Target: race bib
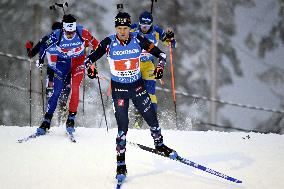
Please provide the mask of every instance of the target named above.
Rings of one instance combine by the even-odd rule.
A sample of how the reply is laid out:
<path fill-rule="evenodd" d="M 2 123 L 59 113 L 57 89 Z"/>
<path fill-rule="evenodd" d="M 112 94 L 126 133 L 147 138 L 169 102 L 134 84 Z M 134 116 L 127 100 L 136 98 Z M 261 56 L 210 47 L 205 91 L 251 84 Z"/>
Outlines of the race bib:
<path fill-rule="evenodd" d="M 112 60 L 113 62 L 113 64 L 111 66 L 111 70 L 113 75 L 119 77 L 130 77 L 139 74 L 140 70 L 140 65 L 139 58 L 134 58 L 130 59 L 116 60 Z"/>
<path fill-rule="evenodd" d="M 133 58 L 135 59 L 123 60 L 114 60 L 114 66 L 116 71 L 120 71 L 135 70 L 139 68 L 139 59 L 137 58 Z"/>

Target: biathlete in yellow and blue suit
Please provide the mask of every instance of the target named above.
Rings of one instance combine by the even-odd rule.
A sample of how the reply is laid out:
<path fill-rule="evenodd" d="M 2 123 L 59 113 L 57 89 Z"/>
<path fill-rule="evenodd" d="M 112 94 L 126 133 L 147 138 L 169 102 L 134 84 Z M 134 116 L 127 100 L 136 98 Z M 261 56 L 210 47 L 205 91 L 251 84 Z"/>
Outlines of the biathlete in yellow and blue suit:
<path fill-rule="evenodd" d="M 166 46 L 170 46 L 171 45 L 173 49 L 174 48 L 176 47 L 176 41 L 174 37 L 174 34 L 171 28 L 167 28 L 167 30 L 166 31 L 157 25 L 153 25 L 153 17 L 151 13 L 147 11 L 145 11 L 140 15 L 139 19 L 139 23 L 135 23 L 131 25 L 132 31 L 137 33 L 146 38 L 157 46 L 159 41 L 162 41 Z M 150 96 L 153 105 L 156 112 L 157 114 L 157 100 L 155 86 L 156 88 L 156 81 L 155 76 L 153 73 L 155 69 L 154 63 L 155 61 L 154 56 L 144 50 L 143 51 L 140 57 L 141 67 L 142 79 L 144 80 L 146 89 Z M 135 116 L 135 122 L 134 127 L 138 128 L 141 127 L 143 119 L 142 119 L 140 114 L 137 112 Z"/>

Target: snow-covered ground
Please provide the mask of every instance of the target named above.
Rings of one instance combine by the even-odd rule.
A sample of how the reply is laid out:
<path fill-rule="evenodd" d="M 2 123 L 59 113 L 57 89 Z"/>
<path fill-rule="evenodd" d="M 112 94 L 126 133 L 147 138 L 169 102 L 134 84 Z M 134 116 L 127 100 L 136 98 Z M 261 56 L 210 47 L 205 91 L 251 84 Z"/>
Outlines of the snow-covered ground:
<path fill-rule="evenodd" d="M 142 189 L 157 188 L 170 189 L 174 188 L 211 189 L 245 188 L 250 189 L 279 189 L 284 188 L 284 135 L 271 134 L 241 133 L 243 132 L 227 133 L 223 132 L 171 131 L 163 131 L 165 143 L 177 150 L 180 155 L 188 158 L 193 161 L 243 181 L 242 185 L 233 183 L 185 165 L 130 146 L 127 149 L 127 157 L 128 177 L 122 189 Z M 52 128 L 48 135 L 21 144 L 17 143 L 17 139 L 27 136 L 35 131 L 36 127 L 0 127 L 0 189 L 7 189 L 79 189 L 86 189 L 101 188 L 106 189 L 115 187 L 115 176 L 116 160 L 115 145 L 116 129 L 111 129 L 108 134 L 105 129 L 81 128 L 76 128 L 77 143 L 72 143 L 66 138 L 63 126 Z M 152 146 L 152 139 L 148 130 L 129 130 L 127 138 L 130 141 Z"/>

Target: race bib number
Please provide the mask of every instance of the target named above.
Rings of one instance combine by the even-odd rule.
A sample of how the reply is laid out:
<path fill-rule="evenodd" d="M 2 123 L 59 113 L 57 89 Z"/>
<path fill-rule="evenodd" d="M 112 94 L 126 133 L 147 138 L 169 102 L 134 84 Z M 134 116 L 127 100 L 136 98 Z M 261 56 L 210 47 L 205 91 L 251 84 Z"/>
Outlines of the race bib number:
<path fill-rule="evenodd" d="M 135 59 L 121 60 L 114 60 L 114 67 L 115 71 L 129 71 L 139 69 L 139 58 L 133 58 Z"/>

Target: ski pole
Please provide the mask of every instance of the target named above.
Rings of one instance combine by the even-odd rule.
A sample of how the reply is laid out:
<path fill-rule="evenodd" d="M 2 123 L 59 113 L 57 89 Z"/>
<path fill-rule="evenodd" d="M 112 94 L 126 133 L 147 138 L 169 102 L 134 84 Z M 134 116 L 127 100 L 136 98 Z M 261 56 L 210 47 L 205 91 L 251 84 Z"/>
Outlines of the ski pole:
<path fill-rule="evenodd" d="M 174 77 L 175 79 L 174 74 L 173 58 L 173 53 L 172 46 L 170 43 L 170 61 L 171 73 L 171 77 L 172 89 L 173 101 L 175 109 L 176 125 L 176 127 L 178 127 L 177 118 L 177 114 L 176 99 L 175 83 Z"/>
<path fill-rule="evenodd" d="M 84 73 L 83 82 L 83 119 L 85 115 L 85 75 Z"/>
<path fill-rule="evenodd" d="M 32 119 L 32 115 L 31 117 L 32 111 L 32 59 L 29 55 L 30 54 L 30 50 L 31 50 L 33 46 L 33 42 L 31 41 L 29 41 L 27 45 L 26 43 L 26 48 L 28 56 L 29 56 L 29 60 L 28 58 L 29 62 L 29 109 L 30 113 L 29 111 L 30 115 L 29 122 L 31 128 Z"/>
<path fill-rule="evenodd" d="M 99 77 L 97 78 L 98 82 L 99 90 L 102 104 L 103 110 L 103 112 L 105 120 L 107 131 L 108 133 L 108 127 L 106 115 L 105 108 L 104 106 L 102 92 L 100 82 L 100 78 Z M 95 65 L 96 67 L 96 62 Z"/>
<path fill-rule="evenodd" d="M 43 75 L 42 68 L 40 68 L 41 82 L 41 91 L 42 95 L 41 93 L 42 99 L 42 115 L 44 115 L 44 105 L 45 107 L 44 100 L 44 91 L 43 93 L 44 88 L 43 79 Z"/>
<path fill-rule="evenodd" d="M 32 103 L 31 105 L 32 101 L 32 87 L 31 89 L 32 85 L 32 60 L 33 59 L 29 58 L 29 64 L 30 62 L 29 69 L 30 67 L 29 74 L 30 79 L 29 88 L 29 102 L 30 108 L 29 106 L 30 112 L 30 116 L 29 120 L 30 118 L 29 122 L 30 120 L 30 126 L 31 128 L 32 117 L 31 113 L 32 109 Z"/>
<path fill-rule="evenodd" d="M 154 1 L 157 2 L 157 0 L 151 0 L 151 15 L 153 12 L 153 7 Z"/>
<path fill-rule="evenodd" d="M 107 95 L 106 102 L 108 102 L 111 91 L 111 82 L 109 82 L 108 90 L 107 91 Z M 103 118 L 102 117 L 100 121 L 99 127 L 100 129 L 102 122 Z M 107 105 L 106 106 L 107 108 Z"/>
<path fill-rule="evenodd" d="M 83 122 L 85 126 L 85 93 L 86 88 L 85 84 L 86 86 L 85 81 L 85 74 L 84 72 L 83 81 Z M 86 46 L 84 50 L 85 54 L 86 55 L 87 55 L 89 50 L 88 46 L 87 48 Z"/>

